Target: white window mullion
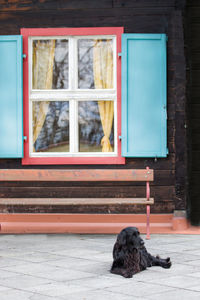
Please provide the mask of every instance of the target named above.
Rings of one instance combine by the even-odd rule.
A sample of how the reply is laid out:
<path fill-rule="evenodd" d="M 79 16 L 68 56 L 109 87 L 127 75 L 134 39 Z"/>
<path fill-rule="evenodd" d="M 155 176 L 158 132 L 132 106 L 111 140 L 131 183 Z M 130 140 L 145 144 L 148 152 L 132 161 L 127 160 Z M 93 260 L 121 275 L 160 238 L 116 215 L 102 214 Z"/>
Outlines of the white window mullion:
<path fill-rule="evenodd" d="M 79 130 L 78 119 L 78 101 L 74 101 L 74 135 L 75 139 L 74 146 L 75 153 L 78 153 L 79 147 L 79 132 L 78 128 Z"/>
<path fill-rule="evenodd" d="M 31 126 L 29 126 L 29 142 L 28 140 L 29 144 L 29 156 L 30 154 L 30 157 L 33 152 L 33 127 L 32 108 L 33 104 L 31 101 L 29 104 L 29 114 L 30 122 Z"/>
<path fill-rule="evenodd" d="M 114 105 L 114 152 L 117 152 L 118 146 L 118 140 L 117 131 L 118 133 L 117 128 L 118 121 L 117 114 L 117 102 L 115 98 Z"/>
<path fill-rule="evenodd" d="M 77 101 L 76 101 L 72 98 L 71 98 L 69 102 L 70 102 L 70 153 L 74 154 L 74 153 L 78 152 L 78 138 L 77 109 Z M 68 40 L 70 40 L 70 46 L 69 57 L 70 65 L 69 69 L 70 79 L 70 85 L 71 95 L 73 98 L 73 94 L 74 94 L 77 87 L 77 41 L 75 37 L 72 37 Z"/>
<path fill-rule="evenodd" d="M 113 87 L 115 91 L 117 87 L 117 69 L 116 62 L 117 54 L 117 50 L 116 45 L 117 47 L 116 41 L 116 37 L 114 37 L 113 40 Z"/>
<path fill-rule="evenodd" d="M 81 101 L 82 100 L 107 100 L 109 101 L 115 98 L 116 98 L 116 93 L 112 91 L 103 91 L 95 90 L 88 92 L 90 91 L 80 90 L 38 90 L 30 93 L 30 100 L 34 100 L 36 101 L 40 100 L 57 101 L 63 101 L 66 99 L 76 99 Z"/>
<path fill-rule="evenodd" d="M 78 88 L 78 41 L 76 37 L 75 36 L 73 40 L 74 44 L 74 54 L 73 52 L 74 56 L 73 58 L 74 62 L 74 89 L 77 90 Z"/>
<path fill-rule="evenodd" d="M 74 90 L 73 81 L 74 83 L 74 52 L 73 54 L 74 50 L 74 39 L 75 38 L 71 37 L 69 39 L 69 49 L 68 47 L 69 51 L 68 55 L 69 63 L 69 90 Z"/>
<path fill-rule="evenodd" d="M 70 153 L 74 153 L 75 151 L 75 126 L 76 126 L 75 122 L 76 122 L 74 117 L 75 115 L 75 101 L 72 100 L 68 103 L 70 104 L 69 106 L 70 110 L 69 119 L 69 125 L 70 131 L 69 129 L 70 135 L 69 139 L 70 143 Z"/>

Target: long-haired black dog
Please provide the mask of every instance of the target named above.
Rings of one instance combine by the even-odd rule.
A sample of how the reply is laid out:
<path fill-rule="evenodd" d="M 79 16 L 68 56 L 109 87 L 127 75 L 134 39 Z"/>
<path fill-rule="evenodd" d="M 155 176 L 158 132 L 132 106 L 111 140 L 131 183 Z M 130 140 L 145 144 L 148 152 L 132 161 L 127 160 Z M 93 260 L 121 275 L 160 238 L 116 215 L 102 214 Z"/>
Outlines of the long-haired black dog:
<path fill-rule="evenodd" d="M 140 236 L 139 230 L 135 227 L 127 227 L 121 231 L 117 237 L 117 240 L 114 246 L 113 251 L 113 263 L 110 272 L 112 273 L 121 275 L 127 278 L 131 278 L 135 274 L 146 269 L 147 267 L 156 266 L 160 266 L 164 268 L 171 268 L 171 263 L 170 258 L 162 259 L 158 256 L 155 257 L 148 253 L 144 245 L 144 241 Z"/>

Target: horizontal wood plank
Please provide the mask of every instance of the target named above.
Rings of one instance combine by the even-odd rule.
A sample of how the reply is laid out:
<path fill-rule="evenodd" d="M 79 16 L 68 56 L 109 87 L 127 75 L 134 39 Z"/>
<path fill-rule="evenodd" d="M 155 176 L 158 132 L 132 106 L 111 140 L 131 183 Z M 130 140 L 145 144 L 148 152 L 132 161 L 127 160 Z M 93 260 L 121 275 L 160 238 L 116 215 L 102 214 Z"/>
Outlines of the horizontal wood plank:
<path fill-rule="evenodd" d="M 145 197 L 146 193 L 145 186 L 117 186 L 109 187 L 105 186 L 81 187 L 52 187 L 50 183 L 48 187 L 0 187 L 0 198 L 98 198 L 135 198 L 141 198 Z M 175 190 L 174 186 L 151 186 L 151 196 L 154 197 L 158 201 L 162 201 L 166 199 L 175 199 Z"/>
<path fill-rule="evenodd" d="M 157 7 L 155 6 L 164 7 L 173 7 L 175 4 L 175 0 L 169 0 L 165 1 L 161 0 L 145 0 L 141 1 L 135 0 L 113 0 L 113 6 L 116 7 L 125 7 L 134 8 L 143 5 L 143 7 Z M 142 5 L 141 3 L 142 1 Z"/>
<path fill-rule="evenodd" d="M 50 9 L 55 11 L 57 10 L 61 11 L 62 10 L 69 9 L 67 10 L 79 9 L 104 8 L 104 9 L 113 7 L 112 6 L 112 0 L 103 0 L 99 1 L 83 0 L 63 1 L 41 0 L 35 1 L 31 0 L 1 0 L 1 10 L 2 12 L 7 11 L 23 11 L 25 12 L 31 10 L 38 11 L 43 10 L 45 11 Z"/>
<path fill-rule="evenodd" d="M 139 213 L 146 213 L 146 205 L 129 204 L 125 204 L 121 205 L 122 204 L 92 205 L 5 205 L 1 204 L 0 207 L 0 213 L 20 213 L 18 214 L 25 213 L 32 214 L 39 213 L 44 215 L 47 213 L 53 214 L 57 213 L 61 215 L 65 213 L 75 214 L 73 213 L 83 214 L 87 213 L 94 214 L 101 214 L 103 213 L 108 214 L 113 213 L 117 214 L 124 213 L 122 214 Z M 151 213 L 173 213 L 175 206 L 174 201 L 158 201 L 154 199 L 154 205 L 150 205 L 151 207 Z"/>
<path fill-rule="evenodd" d="M 103 170 L 101 169 L 97 169 L 93 170 L 89 169 L 83 170 L 85 169 L 79 170 L 81 169 L 75 170 L 45 170 L 29 169 L 25 170 L 13 169 L 7 169 L 3 170 L 0 170 L 0 181 L 153 181 L 153 170 L 139 169 L 116 170 L 110 169 Z"/>
<path fill-rule="evenodd" d="M 51 187 L 78 187 L 76 188 L 83 187 L 89 187 L 87 188 L 94 187 L 124 187 L 125 190 L 127 188 L 125 187 L 142 186 L 144 187 L 144 182 L 140 182 L 128 181 L 122 182 L 124 181 L 118 182 L 120 181 L 106 181 L 102 182 L 102 181 L 91 182 L 89 181 L 85 182 L 69 181 L 71 182 L 63 181 L 65 182 L 53 181 L 55 182 L 51 182 Z M 175 171 L 173 170 L 155 170 L 154 173 L 154 180 L 155 181 L 151 182 L 151 187 L 156 186 L 173 186 L 175 182 Z M 41 181 L 35 181 L 37 182 L 29 181 L 24 182 L 22 181 L 0 181 L 0 191 L 2 189 L 1 188 L 22 187 L 49 187 L 49 182 Z M 101 197 L 98 194 L 97 197 Z"/>
<path fill-rule="evenodd" d="M 150 205 L 154 204 L 154 198 L 150 198 L 148 201 L 146 198 L 1 198 L 0 201 L 0 206 L 3 205 L 63 205 L 65 206 L 70 205 L 70 206 L 77 205 L 111 205 L 115 204 L 120 205 L 129 204 L 127 205 L 134 204 L 148 204 Z"/>

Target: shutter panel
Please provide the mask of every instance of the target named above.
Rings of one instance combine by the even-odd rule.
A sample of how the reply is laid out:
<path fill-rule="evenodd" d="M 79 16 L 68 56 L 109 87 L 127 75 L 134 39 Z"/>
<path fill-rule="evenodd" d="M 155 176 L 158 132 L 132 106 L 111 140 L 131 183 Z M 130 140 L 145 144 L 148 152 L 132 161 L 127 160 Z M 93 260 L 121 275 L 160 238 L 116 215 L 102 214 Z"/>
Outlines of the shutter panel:
<path fill-rule="evenodd" d="M 0 158 L 16 158 L 23 157 L 23 116 L 22 109 L 23 111 L 22 74 L 22 36 L 0 36 Z"/>
<path fill-rule="evenodd" d="M 167 147 L 167 124 L 166 101 L 166 34 L 123 34 L 122 37 L 122 156 L 127 157 L 164 157 L 168 154 Z"/>

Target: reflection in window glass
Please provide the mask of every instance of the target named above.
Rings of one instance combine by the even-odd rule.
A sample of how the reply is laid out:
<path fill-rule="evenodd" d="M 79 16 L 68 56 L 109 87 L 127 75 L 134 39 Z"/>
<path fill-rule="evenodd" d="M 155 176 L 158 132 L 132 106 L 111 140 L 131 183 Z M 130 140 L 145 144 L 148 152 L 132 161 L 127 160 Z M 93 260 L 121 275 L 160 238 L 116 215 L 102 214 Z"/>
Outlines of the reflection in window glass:
<path fill-rule="evenodd" d="M 78 42 L 78 88 L 83 89 L 113 89 L 113 40 L 109 39 L 79 39 Z"/>
<path fill-rule="evenodd" d="M 38 101 L 33 103 L 33 110 L 32 108 L 33 114 L 32 130 L 33 136 L 33 148 L 34 152 L 69 152 L 69 102 L 55 101 L 48 102 L 46 101 Z"/>
<path fill-rule="evenodd" d="M 61 40 L 33 40 L 33 47 L 32 70 L 32 81 L 33 89 L 68 89 L 68 40 Z"/>
<path fill-rule="evenodd" d="M 79 152 L 114 152 L 114 120 L 113 101 L 80 101 L 78 107 L 79 136 Z"/>

